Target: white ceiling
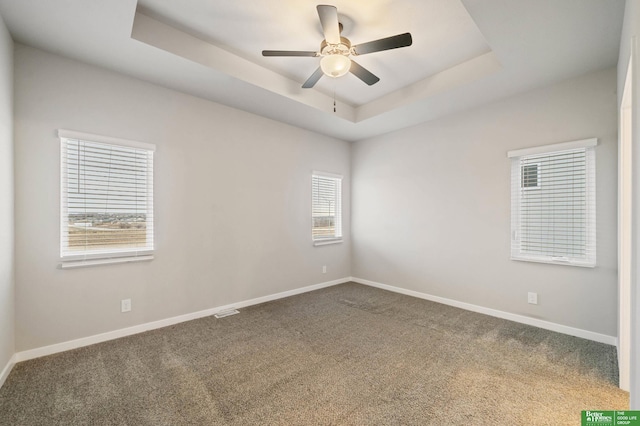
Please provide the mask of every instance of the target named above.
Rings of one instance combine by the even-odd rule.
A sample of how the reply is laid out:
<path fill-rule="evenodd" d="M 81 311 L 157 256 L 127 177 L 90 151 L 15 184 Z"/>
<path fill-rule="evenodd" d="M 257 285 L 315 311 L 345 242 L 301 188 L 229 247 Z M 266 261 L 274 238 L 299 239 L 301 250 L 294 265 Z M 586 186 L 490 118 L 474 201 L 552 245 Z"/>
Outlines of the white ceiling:
<path fill-rule="evenodd" d="M 264 58 L 260 53 L 263 49 L 284 50 L 317 50 L 323 37 L 313 0 L 262 1 L 160 0 L 0 0 L 0 13 L 16 41 L 140 78 L 148 81 L 314 131 L 347 140 L 356 140 L 378 135 L 578 75 L 616 65 L 624 7 L 624 0 L 346 0 L 329 2 L 337 7 L 345 35 L 355 44 L 405 32 L 412 32 L 413 46 L 361 56 L 356 61 L 382 79 L 370 88 L 352 75 L 333 80 L 324 76 L 313 90 L 299 87 L 318 66 L 318 58 Z M 333 113 L 333 91 L 339 104 Z"/>
<path fill-rule="evenodd" d="M 338 8 L 339 18 L 344 27 L 342 34 L 356 44 L 407 32 L 412 34 L 415 46 L 356 57 L 357 62 L 381 78 L 380 82 L 370 87 L 351 75 L 340 79 L 322 78 L 315 88 L 329 95 L 336 89 L 336 96 L 352 106 L 358 106 L 490 51 L 481 33 L 459 0 L 431 0 L 427 1 L 405 0 L 372 0 L 361 2 L 339 0 L 332 3 Z M 140 0 L 138 11 L 198 37 L 263 67 L 302 83 L 315 71 L 319 63 L 319 58 L 264 58 L 261 54 L 262 49 L 319 51 L 323 36 L 316 9 L 317 0 L 283 2 L 274 8 L 274 3 L 261 0 L 243 1 L 241 10 L 236 2 L 213 2 L 206 0 Z"/>

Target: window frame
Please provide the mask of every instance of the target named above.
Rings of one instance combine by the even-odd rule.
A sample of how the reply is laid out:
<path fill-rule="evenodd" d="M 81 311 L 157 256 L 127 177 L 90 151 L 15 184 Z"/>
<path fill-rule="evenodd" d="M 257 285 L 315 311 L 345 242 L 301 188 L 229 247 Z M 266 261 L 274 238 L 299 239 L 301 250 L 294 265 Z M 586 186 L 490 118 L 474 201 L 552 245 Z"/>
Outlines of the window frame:
<path fill-rule="evenodd" d="M 342 185 L 343 177 L 342 175 L 314 170 L 311 176 L 311 232 L 312 242 L 314 246 L 320 246 L 334 244 L 338 244 L 343 242 L 343 225 L 342 208 L 343 204 L 342 199 Z M 330 179 L 338 182 L 338 187 L 335 195 L 335 207 L 336 213 L 334 217 L 335 221 L 334 227 L 336 231 L 333 236 L 317 238 L 314 234 L 314 213 L 315 209 L 314 202 L 315 197 L 314 196 L 314 181 L 315 177 L 323 179 Z"/>
<path fill-rule="evenodd" d="M 544 263 L 593 268 L 597 265 L 596 222 L 596 165 L 595 148 L 598 142 L 596 138 L 587 139 L 511 151 L 507 154 L 511 161 L 511 260 Z M 584 246 L 585 254 L 584 258 L 570 257 L 565 256 L 557 257 L 550 254 L 544 255 L 528 253 L 522 251 L 520 236 L 521 232 L 521 195 L 532 189 L 542 189 L 541 162 L 536 162 L 534 157 L 547 154 L 558 153 L 585 150 L 585 211 L 585 241 Z M 538 187 L 522 187 L 522 160 L 528 158 L 533 160 L 531 164 L 538 164 Z"/>
<path fill-rule="evenodd" d="M 60 267 L 64 269 L 105 264 L 131 262 L 152 260 L 155 249 L 155 220 L 153 216 L 153 177 L 155 145 L 147 143 L 63 129 L 58 129 L 58 137 L 60 148 L 60 233 L 59 237 L 60 251 Z M 100 250 L 83 250 L 76 253 L 71 253 L 68 248 L 68 243 L 65 244 L 64 236 L 68 231 L 68 225 L 65 221 L 69 215 L 68 206 L 66 200 L 68 196 L 68 189 L 64 187 L 67 183 L 67 171 L 65 160 L 66 145 L 70 141 L 79 141 L 115 147 L 121 147 L 147 151 L 147 167 L 145 171 L 147 176 L 147 208 L 144 214 L 151 217 L 150 235 L 147 235 L 147 246 L 140 248 L 112 248 Z"/>

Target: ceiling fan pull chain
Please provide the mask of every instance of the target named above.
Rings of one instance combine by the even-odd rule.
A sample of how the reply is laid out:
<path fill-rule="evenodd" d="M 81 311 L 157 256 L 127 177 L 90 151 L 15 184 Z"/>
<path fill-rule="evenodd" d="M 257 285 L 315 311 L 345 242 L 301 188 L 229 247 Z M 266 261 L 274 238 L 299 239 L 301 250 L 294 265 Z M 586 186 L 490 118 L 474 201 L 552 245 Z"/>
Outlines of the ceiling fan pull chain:
<path fill-rule="evenodd" d="M 333 100 L 333 110 L 335 114 L 336 112 L 336 108 L 335 91 L 335 81 L 334 83 Z"/>

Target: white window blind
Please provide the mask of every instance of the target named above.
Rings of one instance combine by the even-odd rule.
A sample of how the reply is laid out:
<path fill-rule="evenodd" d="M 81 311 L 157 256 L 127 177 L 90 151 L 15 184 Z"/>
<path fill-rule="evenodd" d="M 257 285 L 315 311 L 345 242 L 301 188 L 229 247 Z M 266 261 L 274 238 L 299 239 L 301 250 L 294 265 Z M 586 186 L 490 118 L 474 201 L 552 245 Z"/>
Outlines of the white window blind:
<path fill-rule="evenodd" d="M 154 249 L 153 204 L 153 159 L 154 145 L 68 131 L 60 130 L 59 135 L 61 142 L 61 257 L 63 261 L 128 257 L 150 255 Z"/>
<path fill-rule="evenodd" d="M 342 237 L 342 198 L 341 194 L 342 176 L 318 172 L 314 172 L 312 176 L 312 238 L 316 243 L 329 242 L 339 242 Z"/>
<path fill-rule="evenodd" d="M 511 259 L 594 267 L 596 262 L 595 174 L 595 139 L 510 152 L 512 164 L 511 191 L 512 195 L 512 234 Z"/>

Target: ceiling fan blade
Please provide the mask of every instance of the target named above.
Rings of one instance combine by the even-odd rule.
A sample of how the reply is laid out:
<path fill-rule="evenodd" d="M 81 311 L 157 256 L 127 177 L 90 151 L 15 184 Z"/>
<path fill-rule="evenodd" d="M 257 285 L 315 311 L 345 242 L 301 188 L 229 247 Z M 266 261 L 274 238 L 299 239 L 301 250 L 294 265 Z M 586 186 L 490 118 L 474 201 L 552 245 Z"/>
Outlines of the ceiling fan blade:
<path fill-rule="evenodd" d="M 322 77 L 323 73 L 322 69 L 319 66 L 318 68 L 307 80 L 302 86 L 302 88 L 312 88 L 319 80 Z"/>
<path fill-rule="evenodd" d="M 338 15 L 336 6 L 326 5 L 318 5 L 317 8 L 318 13 L 323 30 L 325 39 L 329 44 L 340 44 L 340 33 Z"/>
<path fill-rule="evenodd" d="M 352 60 L 351 62 L 351 66 L 349 71 L 368 85 L 370 86 L 378 82 L 380 79 L 369 71 L 358 64 Z"/>
<path fill-rule="evenodd" d="M 381 51 L 404 47 L 411 46 L 412 44 L 412 37 L 410 33 L 405 33 L 373 41 L 354 46 L 353 45 L 353 50 L 356 55 L 361 55 Z"/>
<path fill-rule="evenodd" d="M 306 51 L 291 51 L 269 50 L 263 50 L 262 55 L 266 57 L 274 56 L 299 57 L 314 57 L 318 56 L 318 52 Z"/>

